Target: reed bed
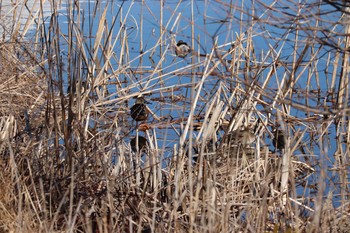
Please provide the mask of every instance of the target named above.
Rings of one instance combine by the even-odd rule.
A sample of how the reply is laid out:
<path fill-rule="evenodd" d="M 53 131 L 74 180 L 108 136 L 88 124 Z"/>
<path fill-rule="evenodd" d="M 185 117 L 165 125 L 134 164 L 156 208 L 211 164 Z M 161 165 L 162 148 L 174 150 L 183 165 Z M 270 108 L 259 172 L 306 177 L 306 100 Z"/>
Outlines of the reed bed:
<path fill-rule="evenodd" d="M 1 153 L 0 232 L 264 232 L 349 232 L 349 134 L 348 5 L 333 2 L 306 4 L 284 1 L 267 5 L 262 1 L 235 3 L 215 2 L 201 3 L 205 12 L 199 11 L 195 1 L 180 2 L 169 7 L 161 0 L 155 10 L 151 2 L 68 2 L 64 11 L 59 11 L 61 2 L 52 1 L 49 21 L 41 5 L 37 8 L 22 7 L 21 3 L 12 7 L 12 24 L 1 25 L 4 30 L 0 46 L 0 149 Z M 138 122 L 132 119 L 129 109 L 140 95 L 146 99 L 148 119 Z M 192 52 L 183 59 L 174 55 L 178 39 L 186 40 Z M 15 15 L 30 12 L 25 24 Z M 9 15 L 2 15 L 3 23 Z M 205 23 L 198 25 L 199 17 Z"/>

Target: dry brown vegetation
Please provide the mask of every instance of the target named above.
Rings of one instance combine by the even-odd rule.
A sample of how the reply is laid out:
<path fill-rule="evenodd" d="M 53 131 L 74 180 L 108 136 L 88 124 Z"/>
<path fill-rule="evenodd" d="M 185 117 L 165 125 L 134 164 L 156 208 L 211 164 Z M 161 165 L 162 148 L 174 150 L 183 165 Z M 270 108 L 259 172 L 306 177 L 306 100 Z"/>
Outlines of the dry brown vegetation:
<path fill-rule="evenodd" d="M 162 0 L 157 9 L 145 3 L 138 2 L 140 12 L 123 2 L 102 3 L 94 0 L 90 6 L 90 14 L 86 16 L 80 3 L 68 4 L 65 14 L 57 11 L 59 5 L 52 5 L 49 21 L 43 14 L 44 10 L 12 5 L 13 19 L 1 14 L 3 33 L 0 43 L 0 232 L 247 232 L 349 232 L 349 140 L 349 7 L 347 1 L 316 1 L 303 5 L 293 1 L 278 1 L 267 5 L 264 1 L 244 2 L 240 5 L 218 1 L 200 4 L 216 13 L 210 16 L 196 10 L 196 1 L 162 6 Z M 129 114 L 134 98 L 141 95 L 146 98 L 149 115 L 148 120 L 135 123 Z M 185 40 L 194 50 L 184 59 L 175 56 L 174 47 L 179 39 Z M 148 140 L 143 150 L 137 151 L 138 141 L 130 147 L 130 140 L 138 135 Z M 22 22 L 16 17 L 26 11 L 32 13 L 21 30 Z M 154 35 L 147 37 L 145 31 L 155 27 Z M 197 25 L 200 16 L 204 21 L 204 25 Z M 217 30 L 212 30 L 213 23 Z"/>

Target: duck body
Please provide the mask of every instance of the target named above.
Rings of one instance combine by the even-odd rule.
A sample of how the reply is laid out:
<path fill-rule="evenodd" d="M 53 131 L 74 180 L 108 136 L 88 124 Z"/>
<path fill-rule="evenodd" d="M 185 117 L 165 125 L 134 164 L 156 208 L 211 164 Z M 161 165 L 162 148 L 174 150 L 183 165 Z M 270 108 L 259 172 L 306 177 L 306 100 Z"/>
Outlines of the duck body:
<path fill-rule="evenodd" d="M 246 157 L 250 159 L 254 158 L 255 156 L 255 147 L 256 137 L 254 133 L 248 128 L 247 128 L 240 130 L 238 129 L 227 133 L 227 135 L 225 139 L 224 140 L 224 152 L 225 156 L 227 156 L 231 158 L 241 158 Z"/>
<path fill-rule="evenodd" d="M 229 144 L 233 145 L 237 145 L 239 144 L 244 146 L 242 147 L 251 147 L 255 141 L 255 134 L 248 129 L 248 128 L 241 130 L 237 130 L 229 132 L 227 136 L 226 141 Z"/>
<path fill-rule="evenodd" d="M 148 112 L 147 107 L 145 103 L 145 101 L 143 97 L 138 97 L 135 102 L 135 103 L 130 109 L 130 113 L 132 118 L 137 121 L 142 121 L 147 120 L 148 116 Z"/>

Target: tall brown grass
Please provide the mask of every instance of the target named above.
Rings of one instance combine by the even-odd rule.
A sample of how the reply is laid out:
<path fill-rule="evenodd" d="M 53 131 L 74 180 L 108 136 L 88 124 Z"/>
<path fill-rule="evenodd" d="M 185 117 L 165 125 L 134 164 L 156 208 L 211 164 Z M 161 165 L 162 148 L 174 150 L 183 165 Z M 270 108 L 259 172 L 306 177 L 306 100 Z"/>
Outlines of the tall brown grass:
<path fill-rule="evenodd" d="M 182 2 L 170 9 L 160 0 L 158 16 L 150 2 L 140 2 L 140 12 L 135 13 L 133 6 L 123 2 L 90 2 L 90 8 L 82 7 L 79 2 L 69 3 L 64 14 L 59 9 L 59 4 L 53 1 L 51 7 L 52 13 L 48 20 L 42 7 L 32 9 L 13 4 L 12 13 L 18 15 L 30 12 L 24 27 L 19 17 L 10 18 L 11 24 L 3 23 L 2 40 L 0 44 L 0 149 L 1 153 L 0 168 L 0 232 L 250 232 L 346 232 L 350 231 L 348 172 L 349 150 L 348 103 L 349 95 L 348 6 L 333 2 L 302 5 L 292 1 L 274 2 L 271 6 L 257 0 L 253 5 L 243 0 L 241 6 L 234 3 L 217 2 L 199 3 L 219 14 L 214 18 L 196 10 L 196 1 Z M 148 101 L 149 120 L 143 122 L 133 122 L 129 110 L 136 96 L 144 95 Z M 193 52 L 184 59 L 174 56 L 174 46 L 179 38 L 186 39 Z M 128 142 L 138 134 L 148 140 L 148 149 L 133 152 Z M 283 133 L 283 146 L 275 149 L 271 146 L 277 129 Z M 218 25 L 216 31 L 207 30 L 212 22 Z M 154 36 L 143 32 L 151 27 L 155 29 Z M 191 17 L 185 16 L 183 6 L 191 10 Z M 198 25 L 198 16 L 203 18 L 204 25 Z M 6 15 L 2 14 L 2 22 L 8 22 Z M 153 21 L 145 15 L 152 15 L 157 19 Z M 218 38 L 226 38 L 222 44 Z"/>

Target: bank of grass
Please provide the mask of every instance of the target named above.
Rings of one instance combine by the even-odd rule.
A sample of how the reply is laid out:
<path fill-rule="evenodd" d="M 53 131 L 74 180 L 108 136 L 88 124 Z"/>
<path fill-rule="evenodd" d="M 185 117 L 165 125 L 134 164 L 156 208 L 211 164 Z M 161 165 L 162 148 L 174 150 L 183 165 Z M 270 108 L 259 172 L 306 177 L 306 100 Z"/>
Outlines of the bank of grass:
<path fill-rule="evenodd" d="M 216 44 L 214 32 L 207 32 L 213 42 L 205 54 L 194 51 L 186 59 L 174 58 L 173 47 L 176 41 L 173 33 L 181 17 L 176 10 L 172 13 L 170 23 L 159 20 L 160 36 L 147 50 L 134 55 L 127 29 L 134 14 L 117 10 L 115 19 L 107 19 L 103 10 L 119 9 L 115 3 L 103 6 L 100 14 L 91 14 L 89 20 L 100 27 L 86 35 L 82 35 L 84 22 L 79 4 L 67 6 L 75 12 L 76 21 L 67 20 L 67 29 L 59 24 L 57 11 L 45 28 L 41 20 L 35 21 L 34 41 L 29 42 L 15 30 L 17 24 L 7 29 L 0 48 L 1 69 L 0 74 L 1 113 L 0 142 L 1 155 L 0 232 L 347 232 L 349 228 L 347 171 L 348 148 L 343 139 L 348 137 L 345 94 L 349 91 L 343 88 L 346 83 L 339 75 L 348 74 L 347 67 L 339 65 L 347 59 L 347 53 L 341 51 L 329 52 L 327 63 L 334 74 L 325 76 L 332 85 L 333 93 L 321 86 L 315 89 L 299 85 L 300 76 L 312 82 L 320 74 L 315 57 L 324 57 L 317 41 L 306 40 L 297 36 L 306 29 L 296 29 L 294 43 L 289 42 L 290 30 L 280 38 L 271 40 L 275 46 L 257 56 L 254 25 L 224 44 Z M 128 113 L 134 97 L 142 94 L 153 103 L 148 106 L 151 112 L 148 121 L 135 124 Z M 136 135 L 143 135 L 149 142 L 148 149 L 141 154 L 132 152 L 128 141 Z M 249 128 L 255 135 L 254 143 L 248 145 L 241 138 L 228 142 L 230 132 L 242 133 L 241 128 Z M 286 140 L 283 151 L 276 150 L 271 146 L 275 128 L 282 129 Z M 292 59 L 283 60 L 281 54 L 287 41 L 294 46 Z M 252 12 L 243 12 L 239 18 L 227 18 L 227 26 L 234 23 L 244 25 L 244 16 Z M 241 8 L 222 4 L 214 5 L 232 12 Z M 143 14 L 134 30 L 143 33 Z M 187 42 L 199 48 L 199 42 L 194 39 Z M 328 153 L 334 145 L 338 145 L 336 152 Z M 316 104 L 317 108 L 310 109 L 309 102 Z M 140 38 L 138 44 L 141 48 L 145 42 Z M 146 66 L 150 55 L 152 67 Z M 92 9 L 102 6 L 92 3 Z M 161 14 L 167 9 L 160 6 Z M 231 28 L 227 35 L 236 32 Z M 303 101 L 294 101 L 298 96 Z M 198 157 L 195 163 L 191 157 Z"/>

